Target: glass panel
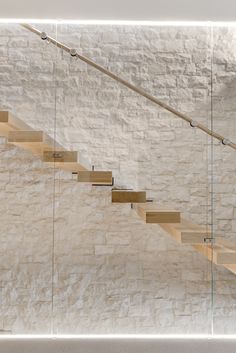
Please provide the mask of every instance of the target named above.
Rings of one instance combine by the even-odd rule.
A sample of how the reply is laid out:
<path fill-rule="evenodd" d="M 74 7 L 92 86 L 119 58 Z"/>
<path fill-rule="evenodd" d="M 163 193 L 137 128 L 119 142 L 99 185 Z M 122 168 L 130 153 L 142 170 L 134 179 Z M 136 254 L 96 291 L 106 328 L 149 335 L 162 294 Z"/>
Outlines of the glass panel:
<path fill-rule="evenodd" d="M 22 131 L 29 130 L 29 126 L 22 126 L 23 122 L 27 124 L 36 131 L 43 130 L 47 133 L 52 134 L 54 130 L 55 100 L 54 61 L 53 52 L 49 45 L 41 42 L 36 36 L 17 24 L 0 24 L 0 111 L 10 111 L 13 117 L 19 118 L 22 122 L 10 120 L 10 130 L 14 127 L 20 129 L 17 136 L 12 133 L 10 142 L 19 141 L 17 145 L 8 142 L 8 137 L 1 137 L 0 187 L 1 191 L 0 234 L 1 239 L 0 262 L 1 305 L 0 310 L 0 330 L 2 334 L 51 334 L 52 282 L 52 255 L 53 221 L 54 176 L 53 168 L 42 163 L 42 151 L 40 147 L 36 154 L 32 152 L 38 143 L 31 144 L 29 149 L 25 149 L 22 143 Z M 55 25 L 43 25 L 44 30 L 55 36 Z M 1 134 L 7 124 L 0 123 Z M 24 139 L 29 142 L 29 134 L 25 134 Z"/>
<path fill-rule="evenodd" d="M 206 334 L 211 332 L 211 314 L 212 286 L 211 263 L 190 244 L 180 244 L 156 224 L 146 224 L 129 204 L 111 203 L 111 187 L 77 183 L 70 173 L 58 172 L 56 180 L 55 239 L 55 261 L 54 332 L 58 334 L 188 334 Z M 82 62 L 59 50 L 57 65 L 57 108 L 56 131 L 57 138 L 70 150 L 79 151 L 87 162 L 89 169 L 93 164 L 96 170 L 112 170 L 115 180 L 115 187 L 146 191 L 148 199 L 152 197 L 158 208 L 176 209 L 182 212 L 183 217 L 197 225 L 211 225 L 211 196 L 209 186 L 209 147 L 211 140 L 207 135 L 156 106 Z M 62 24 L 58 26 L 58 40 L 138 86 L 179 110 L 210 127 L 211 123 L 211 28 L 107 26 L 83 26 Z M 191 242 L 187 235 L 187 242 Z"/>
<path fill-rule="evenodd" d="M 223 238 L 224 243 L 229 242 L 228 247 L 225 252 L 232 250 L 233 254 L 222 261 L 226 262 L 225 266 L 214 266 L 214 320 L 213 322 L 215 334 L 235 334 L 235 323 L 236 315 L 235 306 L 236 284 L 236 264 L 234 255 L 236 243 L 235 235 L 236 229 L 236 211 L 235 207 L 236 195 L 236 151 L 228 146 L 224 146 L 219 143 L 214 143 L 213 166 L 213 196 L 214 228 L 216 239 L 218 235 Z M 214 129 L 236 144 L 236 126 L 235 83 L 236 71 L 235 61 L 236 39 L 236 27 L 224 27 L 222 28 L 214 28 L 213 77 L 213 119 Z"/>
<path fill-rule="evenodd" d="M 114 187 L 146 191 L 148 199 L 153 199 L 159 212 L 164 209 L 178 209 L 184 218 L 193 223 L 195 240 L 198 233 L 201 245 L 193 244 L 191 232 L 185 231 L 178 243 L 173 236 L 173 228 L 154 224 L 145 224 L 138 206 L 111 202 L 112 187 L 77 182 L 75 163 L 43 163 L 42 149 L 35 154 L 35 144 L 27 150 L 13 133 L 0 139 L 1 162 L 0 167 L 1 240 L 0 255 L 0 333 L 5 334 L 169 334 L 233 334 L 235 317 L 235 232 L 236 228 L 235 197 L 235 150 L 227 145 L 227 139 L 235 142 L 236 130 L 234 92 L 236 28 L 181 27 L 93 26 L 35 24 L 38 28 L 101 65 L 227 138 L 225 145 L 131 91 L 91 67 L 18 25 L 0 24 L 0 110 L 9 112 L 37 131 L 43 131 L 53 138 L 51 149 L 57 153 L 46 157 L 56 161 L 64 156 L 63 150 L 79 152 L 78 162 L 90 170 L 112 171 L 115 179 Z M 212 233 L 202 234 L 207 224 L 214 233 L 214 245 L 203 243 Z M 14 120 L 17 129 L 28 130 L 29 126 L 23 126 Z M 1 136 L 5 124 L 0 122 Z M 8 115 L 1 113 L 0 117 L 7 119 Z"/>

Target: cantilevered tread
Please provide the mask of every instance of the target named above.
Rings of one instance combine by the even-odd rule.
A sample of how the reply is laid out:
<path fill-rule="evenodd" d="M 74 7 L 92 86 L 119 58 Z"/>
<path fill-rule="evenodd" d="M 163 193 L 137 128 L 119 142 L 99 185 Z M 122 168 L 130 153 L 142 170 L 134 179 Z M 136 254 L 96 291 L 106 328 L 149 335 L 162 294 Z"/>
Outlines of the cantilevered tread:
<path fill-rule="evenodd" d="M 122 190 L 112 190 L 112 202 L 115 203 L 142 203 L 146 202 L 146 192 L 144 191 L 140 191 Z"/>
<path fill-rule="evenodd" d="M 8 135 L 10 131 L 21 130 L 32 130 L 32 128 L 21 120 L 13 116 L 10 112 L 6 111 L 0 111 L 0 136 L 3 136 L 8 137 Z"/>
<path fill-rule="evenodd" d="M 33 129 L 28 125 L 21 120 L 15 117 L 7 111 L 0 111 L 0 135 L 8 137 L 8 142 L 15 145 L 19 146 L 30 151 L 35 154 L 40 155 L 45 162 L 53 162 L 56 167 L 73 172 L 77 172 L 82 170 L 86 170 L 88 169 L 84 166 L 85 162 L 81 163 L 78 159 L 78 155 L 77 152 L 65 151 L 65 148 L 48 135 L 42 131 L 37 131 Z"/>
<path fill-rule="evenodd" d="M 147 202 L 143 204 L 138 204 L 134 206 L 134 207 L 138 214 L 145 222 L 146 223 L 179 223 L 180 221 L 180 212 L 176 210 L 168 209 L 161 209 L 157 207 L 159 206 L 152 202 Z"/>
<path fill-rule="evenodd" d="M 200 226 L 184 219 L 182 218 L 180 223 L 166 223 L 168 224 L 161 223 L 159 224 L 161 228 L 162 228 L 172 236 L 180 243 L 189 244 L 205 244 L 205 239 L 210 237 L 211 236 L 211 232 L 208 228 L 204 226 Z"/>
<path fill-rule="evenodd" d="M 64 147 L 62 146 L 58 143 L 52 138 L 48 135 L 42 131 L 38 131 L 34 130 L 28 131 L 21 130 L 19 131 L 10 131 L 8 135 L 8 142 L 21 147 L 25 149 L 29 150 L 33 153 L 43 155 L 44 150 L 45 151 L 64 150 Z"/>
<path fill-rule="evenodd" d="M 44 151 L 43 154 L 43 160 L 45 163 L 52 164 L 57 168 L 73 172 L 74 172 L 84 171 L 88 169 L 85 167 L 85 163 L 77 151 Z"/>
<path fill-rule="evenodd" d="M 78 182 L 83 183 L 91 183 L 94 185 L 112 185 L 113 183 L 112 176 L 112 172 L 110 171 L 82 171 L 78 173 L 78 179 L 77 177 Z"/>
<path fill-rule="evenodd" d="M 208 258 L 208 260 L 209 260 L 218 265 L 236 265 L 236 247 L 232 244 L 228 242 L 226 242 L 223 238 L 219 237 L 215 237 L 217 238 L 213 239 L 213 244 L 209 244 L 205 245 L 200 244 L 194 245 L 194 248 L 199 252 Z"/>

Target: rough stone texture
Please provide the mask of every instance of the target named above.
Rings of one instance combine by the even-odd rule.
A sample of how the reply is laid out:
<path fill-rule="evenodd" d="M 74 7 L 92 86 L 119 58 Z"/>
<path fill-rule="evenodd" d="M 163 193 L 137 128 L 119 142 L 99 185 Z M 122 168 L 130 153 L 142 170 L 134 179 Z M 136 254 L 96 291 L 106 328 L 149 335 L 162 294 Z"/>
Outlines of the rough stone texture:
<path fill-rule="evenodd" d="M 0 284 L 0 330 L 4 333 L 112 334 L 125 333 L 209 333 L 213 319 L 215 333 L 234 333 L 236 286 L 236 276 L 224 269 L 213 266 L 213 283 L 211 264 L 189 246 L 179 245 L 156 225 L 146 225 L 128 205 L 110 205 L 110 187 L 97 187 L 78 185 L 68 173 L 55 171 L 27 152 L 8 144 L 3 137 L 0 146 L 0 205 L 1 209 Z M 211 139 L 204 134 L 114 82 L 78 60 L 74 60 L 17 25 L 0 25 L 0 108 L 9 110 L 36 128 L 45 130 L 70 149 L 79 150 L 96 169 L 112 169 L 117 185 L 143 189 L 161 205 L 180 209 L 185 216 L 200 224 L 213 224 L 213 228 L 227 238 L 234 239 L 236 228 L 236 152 L 213 141 L 214 161 L 211 152 Z M 212 116 L 214 129 L 235 140 L 236 125 L 235 120 L 236 31 L 232 28 L 211 28 L 157 27 L 62 26 L 36 25 L 44 30 L 130 81 L 142 87 L 171 105 L 210 126 Z M 213 86 L 213 101 L 210 93 Z"/>

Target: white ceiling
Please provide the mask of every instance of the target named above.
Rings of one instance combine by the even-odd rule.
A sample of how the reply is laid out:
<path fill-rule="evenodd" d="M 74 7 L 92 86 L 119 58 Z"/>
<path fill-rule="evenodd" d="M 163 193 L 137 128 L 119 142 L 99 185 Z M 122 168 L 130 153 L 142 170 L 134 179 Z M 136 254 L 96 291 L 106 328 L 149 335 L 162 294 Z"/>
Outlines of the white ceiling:
<path fill-rule="evenodd" d="M 0 0 L 0 18 L 48 19 L 101 20 L 130 20 L 134 21 L 143 20 L 166 21 L 236 21 L 236 0 L 115 0 L 28 0 Z"/>

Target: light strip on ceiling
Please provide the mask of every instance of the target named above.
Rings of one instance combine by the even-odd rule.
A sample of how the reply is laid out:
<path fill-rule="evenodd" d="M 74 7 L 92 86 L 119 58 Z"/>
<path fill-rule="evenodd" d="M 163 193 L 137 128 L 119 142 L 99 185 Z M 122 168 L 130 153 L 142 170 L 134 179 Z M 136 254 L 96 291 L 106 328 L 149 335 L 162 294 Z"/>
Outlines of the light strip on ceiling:
<path fill-rule="evenodd" d="M 197 26 L 201 27 L 205 26 L 222 27 L 236 27 L 236 22 L 203 21 L 138 21 L 116 20 L 74 20 L 52 19 L 24 19 L 4 18 L 0 18 L 0 23 L 10 24 L 13 23 L 22 23 L 55 24 L 66 24 L 89 25 L 111 25 L 134 26 L 191 26 Z"/>
<path fill-rule="evenodd" d="M 154 340 L 195 340 L 226 340 L 236 340 L 236 335 L 227 335 L 195 334 L 185 334 L 187 335 L 181 334 L 176 335 L 172 334 L 153 335 L 155 334 L 150 335 L 146 334 L 130 334 L 132 335 L 121 334 L 103 335 L 105 334 L 97 335 L 90 334 L 78 335 L 69 334 L 63 335 L 64 334 L 58 335 L 29 335 L 25 334 L 13 335 L 15 334 L 9 335 L 0 335 L 0 341 L 3 340 L 30 339 L 28 340 L 41 339 L 74 339 L 93 340 L 116 339 L 122 339 L 135 340 L 139 339 Z"/>

